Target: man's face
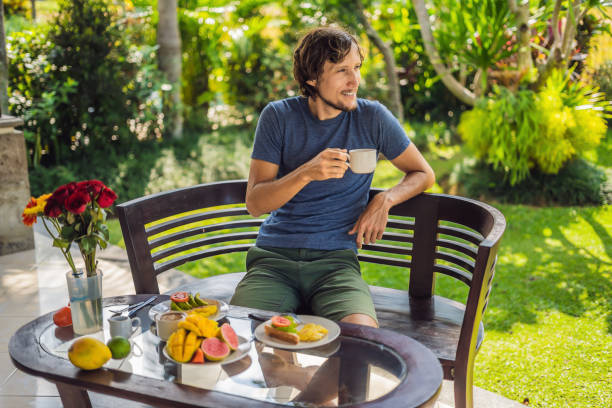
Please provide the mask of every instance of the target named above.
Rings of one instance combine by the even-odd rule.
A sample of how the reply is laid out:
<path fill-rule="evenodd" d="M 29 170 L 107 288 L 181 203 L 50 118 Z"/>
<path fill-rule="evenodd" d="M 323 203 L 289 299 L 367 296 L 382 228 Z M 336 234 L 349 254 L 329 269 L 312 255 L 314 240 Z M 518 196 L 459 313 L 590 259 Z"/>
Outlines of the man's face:
<path fill-rule="evenodd" d="M 338 63 L 333 63 L 327 60 L 324 65 L 323 72 L 317 80 L 310 80 L 307 83 L 315 87 L 319 97 L 325 104 L 334 109 L 342 111 L 349 111 L 354 110 L 357 106 L 356 100 L 358 87 L 361 79 L 360 70 L 362 62 L 357 48 L 354 44 L 350 51 L 343 60 Z"/>

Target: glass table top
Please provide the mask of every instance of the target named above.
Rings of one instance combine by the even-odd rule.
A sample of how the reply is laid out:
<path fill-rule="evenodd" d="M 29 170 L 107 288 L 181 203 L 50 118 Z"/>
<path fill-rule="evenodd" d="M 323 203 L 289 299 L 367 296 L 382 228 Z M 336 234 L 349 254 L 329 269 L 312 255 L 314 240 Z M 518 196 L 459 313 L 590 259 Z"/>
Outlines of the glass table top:
<path fill-rule="evenodd" d="M 233 317 L 231 311 L 220 323 L 229 322 L 238 335 L 246 339 L 243 357 L 229 364 L 223 364 L 207 362 L 201 365 L 176 363 L 166 357 L 163 350 L 166 343 L 156 336 L 150 329 L 152 323 L 146 313 L 138 313 L 143 324 L 131 339 L 132 350 L 129 356 L 121 360 L 109 360 L 104 366 L 124 373 L 170 381 L 203 389 L 216 391 L 253 399 L 291 406 L 307 406 L 313 404 L 321 406 L 341 406 L 374 400 L 387 394 L 397 387 L 410 369 L 396 352 L 384 345 L 355 337 L 341 336 L 333 342 L 318 348 L 297 351 L 271 348 L 253 339 L 253 332 L 260 322 L 241 317 Z M 63 329 L 51 324 L 42 331 L 39 339 L 40 344 L 47 353 L 68 360 L 68 349 L 75 339 L 71 326 Z M 110 338 L 108 323 L 111 312 L 104 308 L 104 330 L 90 335 L 106 343 Z M 112 310 L 121 306 L 113 305 Z"/>

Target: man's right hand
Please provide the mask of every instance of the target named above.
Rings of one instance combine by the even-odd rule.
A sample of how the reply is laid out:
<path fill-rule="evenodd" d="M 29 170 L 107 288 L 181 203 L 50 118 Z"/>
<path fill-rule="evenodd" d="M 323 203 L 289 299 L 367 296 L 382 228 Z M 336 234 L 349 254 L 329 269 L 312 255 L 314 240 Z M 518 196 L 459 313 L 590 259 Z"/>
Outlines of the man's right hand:
<path fill-rule="evenodd" d="M 346 149 L 332 148 L 327 148 L 312 159 L 302 165 L 303 175 L 312 181 L 313 180 L 321 181 L 333 178 L 342 178 L 349 166 L 347 162 L 348 158 L 348 154 Z"/>
<path fill-rule="evenodd" d="M 328 148 L 310 160 L 288 174 L 279 179 L 277 177 L 279 165 L 256 159 L 252 159 L 246 195 L 246 203 L 247 209 L 252 216 L 256 217 L 277 209 L 286 203 L 311 181 L 335 178 L 342 178 L 348 167 L 347 161 L 348 157 L 346 149 Z"/>

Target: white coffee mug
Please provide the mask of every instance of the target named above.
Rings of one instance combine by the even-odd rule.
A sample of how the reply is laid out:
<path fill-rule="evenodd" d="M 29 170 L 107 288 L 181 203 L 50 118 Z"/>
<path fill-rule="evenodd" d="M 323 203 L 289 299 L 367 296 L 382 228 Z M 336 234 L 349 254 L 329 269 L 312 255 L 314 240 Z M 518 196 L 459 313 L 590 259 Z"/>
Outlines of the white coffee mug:
<path fill-rule="evenodd" d="M 108 319 L 110 331 L 111 338 L 113 337 L 120 336 L 129 339 L 134 335 L 141 323 L 141 321 L 139 317 L 130 318 L 124 315 L 113 315 Z"/>
<path fill-rule="evenodd" d="M 377 160 L 377 154 L 376 149 L 355 149 L 349 151 L 349 167 L 353 173 L 364 174 L 371 173 L 375 171 Z"/>
<path fill-rule="evenodd" d="M 185 319 L 186 315 L 185 313 L 177 311 L 168 311 L 168 312 L 157 314 L 155 317 L 156 328 L 157 334 L 162 340 L 167 340 L 173 332 L 177 330 L 179 322 Z"/>

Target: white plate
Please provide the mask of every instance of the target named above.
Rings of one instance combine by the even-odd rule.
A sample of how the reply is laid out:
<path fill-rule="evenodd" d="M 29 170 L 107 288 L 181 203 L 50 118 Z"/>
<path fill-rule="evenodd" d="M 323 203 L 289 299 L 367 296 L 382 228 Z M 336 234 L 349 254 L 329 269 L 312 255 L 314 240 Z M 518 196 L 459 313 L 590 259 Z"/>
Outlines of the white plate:
<path fill-rule="evenodd" d="M 177 364 L 182 364 L 196 366 L 203 366 L 213 364 L 218 364 L 223 365 L 232 363 L 244 357 L 249 354 L 250 348 L 250 342 L 242 336 L 238 336 L 239 345 L 237 349 L 233 351 L 224 359 L 220 361 L 216 362 L 206 360 L 204 364 L 188 363 L 182 363 L 175 360 L 171 357 L 167 351 L 167 345 L 163 347 L 163 352 L 164 356 L 173 362 Z"/>
<path fill-rule="evenodd" d="M 302 321 L 302 325 L 298 325 L 297 330 L 299 331 L 303 324 L 312 323 L 320 325 L 326 328 L 328 331 L 327 335 L 320 340 L 312 342 L 301 341 L 296 345 L 281 341 L 266 334 L 264 326 L 271 323 L 269 320 L 259 325 L 255 330 L 254 335 L 259 341 L 269 346 L 277 348 L 297 350 L 313 348 L 322 346 L 332 342 L 340 335 L 340 327 L 333 321 L 322 317 L 309 315 L 298 315 L 298 318 Z"/>
<path fill-rule="evenodd" d="M 216 314 L 206 317 L 212 320 L 219 320 L 224 317 L 225 317 L 229 309 L 228 304 L 220 300 L 201 298 L 205 301 L 210 304 L 217 304 L 218 309 Z M 149 311 L 149 316 L 152 321 L 155 322 L 155 316 L 160 313 L 163 313 L 170 310 L 171 300 L 167 300 L 154 305 Z M 188 310 L 183 312 L 189 312 Z"/>

